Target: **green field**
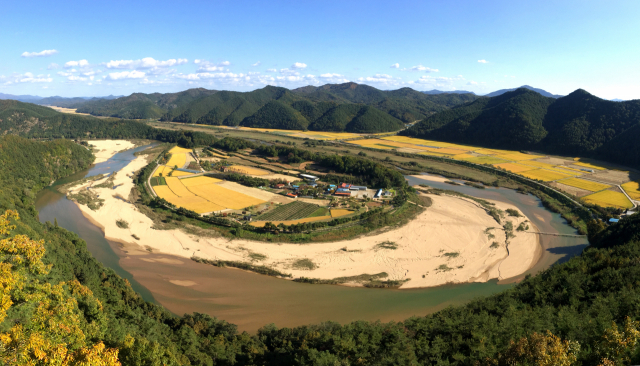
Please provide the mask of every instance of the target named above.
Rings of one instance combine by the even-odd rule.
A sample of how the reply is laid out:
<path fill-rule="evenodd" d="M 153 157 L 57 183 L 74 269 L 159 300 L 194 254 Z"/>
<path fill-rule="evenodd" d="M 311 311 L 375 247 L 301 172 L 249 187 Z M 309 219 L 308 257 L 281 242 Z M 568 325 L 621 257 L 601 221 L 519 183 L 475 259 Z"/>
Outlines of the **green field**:
<path fill-rule="evenodd" d="M 166 182 L 164 177 L 152 177 L 150 180 L 151 186 L 157 186 L 166 185 Z"/>
<path fill-rule="evenodd" d="M 263 221 L 282 221 L 302 219 L 316 213 L 320 208 L 317 204 L 312 204 L 300 201 L 296 201 L 288 204 L 277 207 L 276 208 L 257 217 L 256 220 Z"/>

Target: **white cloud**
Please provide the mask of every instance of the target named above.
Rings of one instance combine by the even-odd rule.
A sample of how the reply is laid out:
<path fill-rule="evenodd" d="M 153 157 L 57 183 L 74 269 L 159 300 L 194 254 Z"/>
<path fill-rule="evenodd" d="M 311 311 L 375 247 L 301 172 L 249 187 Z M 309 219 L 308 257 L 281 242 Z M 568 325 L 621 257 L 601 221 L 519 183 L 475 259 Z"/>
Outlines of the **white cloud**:
<path fill-rule="evenodd" d="M 285 69 L 280 69 L 279 71 L 281 74 L 292 75 L 296 76 L 299 75 L 299 72 L 296 71 L 288 68 L 283 68 Z"/>
<path fill-rule="evenodd" d="M 479 60 L 476 62 L 484 64 L 488 63 L 489 62 L 483 59 Z"/>
<path fill-rule="evenodd" d="M 64 66 L 65 68 L 78 67 L 87 67 L 89 64 L 87 60 L 85 59 L 77 61 L 70 61 L 65 63 Z"/>
<path fill-rule="evenodd" d="M 64 77 L 68 77 L 74 74 L 71 72 L 65 72 L 61 71 L 57 73 L 59 75 Z"/>
<path fill-rule="evenodd" d="M 40 52 L 25 52 L 21 54 L 21 57 L 27 58 L 38 57 L 42 57 L 51 56 L 58 53 L 58 51 L 54 49 L 50 49 L 52 50 L 44 50 Z"/>
<path fill-rule="evenodd" d="M 143 72 L 135 70 L 131 71 L 124 71 L 120 72 L 110 73 L 104 77 L 113 80 L 134 79 L 139 79 L 144 78 L 146 74 Z"/>
<path fill-rule="evenodd" d="M 478 82 L 474 81 L 470 81 L 465 85 L 478 85 Z"/>
<path fill-rule="evenodd" d="M 277 72 L 277 70 L 273 68 L 265 70 L 268 72 Z"/>
<path fill-rule="evenodd" d="M 189 60 L 180 58 L 178 59 L 171 59 L 164 61 L 156 60 L 150 57 L 148 57 L 138 60 L 113 60 L 104 64 L 107 68 L 112 69 L 143 69 L 162 68 L 171 67 L 179 65 L 186 64 Z M 195 60 L 198 61 L 203 61 L 201 60 Z"/>
<path fill-rule="evenodd" d="M 193 63 L 195 63 L 200 65 L 196 72 L 198 73 L 211 72 L 221 71 L 225 71 L 225 66 L 229 66 L 231 62 L 227 61 L 224 61 L 216 64 L 206 60 L 202 60 L 200 59 Z"/>
<path fill-rule="evenodd" d="M 49 74 L 45 75 L 43 74 L 35 76 L 32 72 L 27 72 L 23 74 L 15 74 L 10 77 L 5 78 L 10 80 L 6 82 L 5 81 L 4 85 L 10 85 L 16 83 L 49 83 L 53 81 Z"/>
<path fill-rule="evenodd" d="M 426 67 L 422 65 L 418 65 L 410 68 L 405 68 L 401 70 L 404 71 L 412 71 L 410 72 L 423 71 L 428 73 L 435 72 L 439 72 L 439 70 L 437 69 L 432 69 L 428 67 Z"/>
<path fill-rule="evenodd" d="M 304 69 L 308 66 L 304 63 L 296 62 L 289 68 L 294 69 Z"/>
<path fill-rule="evenodd" d="M 256 67 L 260 65 L 262 63 L 259 61 L 255 63 L 250 66 Z"/>
<path fill-rule="evenodd" d="M 396 64 L 393 64 L 389 67 L 392 68 L 398 69 L 400 67 L 399 63 L 394 63 Z"/>
<path fill-rule="evenodd" d="M 67 78 L 70 81 L 85 81 L 89 79 L 85 77 L 75 76 L 77 75 L 72 75 Z"/>
<path fill-rule="evenodd" d="M 59 65 L 55 63 L 52 63 L 48 65 L 47 69 L 51 70 L 54 69 L 58 69 L 60 66 Z"/>
<path fill-rule="evenodd" d="M 382 85 L 385 87 L 397 87 L 401 86 L 405 84 L 400 78 L 395 78 L 390 75 L 386 74 L 375 74 L 374 76 L 364 77 L 357 78 L 357 82 L 361 83 L 378 85 Z"/>
<path fill-rule="evenodd" d="M 219 65 L 224 66 L 229 66 L 231 63 L 228 61 L 224 61 L 220 63 L 219 64 Z"/>

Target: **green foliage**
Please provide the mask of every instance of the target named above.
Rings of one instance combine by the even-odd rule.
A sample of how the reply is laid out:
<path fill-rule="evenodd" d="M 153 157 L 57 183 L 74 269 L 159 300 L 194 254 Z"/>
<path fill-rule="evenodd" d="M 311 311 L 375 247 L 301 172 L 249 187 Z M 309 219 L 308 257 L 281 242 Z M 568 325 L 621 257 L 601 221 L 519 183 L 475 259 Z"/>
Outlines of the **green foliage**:
<path fill-rule="evenodd" d="M 246 127 L 263 128 L 302 130 L 306 129 L 309 123 L 305 117 L 293 108 L 290 106 L 278 101 L 270 101 L 255 113 L 242 121 L 241 125 Z"/>
<path fill-rule="evenodd" d="M 527 89 L 521 88 L 493 98 L 482 97 L 471 103 L 459 106 L 436 114 L 427 118 L 401 133 L 410 136 L 507 149 L 537 149 L 559 154 L 593 157 L 624 164 L 640 164 L 640 151 L 635 137 L 640 133 L 640 101 L 614 102 L 598 98 L 580 89 L 563 98 L 549 98 Z"/>

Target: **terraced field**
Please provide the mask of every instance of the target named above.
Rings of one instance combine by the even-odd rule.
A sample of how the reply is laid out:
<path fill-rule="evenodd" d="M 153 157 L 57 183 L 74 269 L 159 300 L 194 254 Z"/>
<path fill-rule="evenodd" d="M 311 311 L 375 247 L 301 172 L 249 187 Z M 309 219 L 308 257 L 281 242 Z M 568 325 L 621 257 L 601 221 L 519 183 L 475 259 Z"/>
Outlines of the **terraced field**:
<path fill-rule="evenodd" d="M 256 220 L 263 221 L 284 221 L 301 219 L 305 218 L 315 212 L 320 206 L 300 201 L 296 201 L 288 204 L 277 207 L 276 208 L 257 217 Z"/>

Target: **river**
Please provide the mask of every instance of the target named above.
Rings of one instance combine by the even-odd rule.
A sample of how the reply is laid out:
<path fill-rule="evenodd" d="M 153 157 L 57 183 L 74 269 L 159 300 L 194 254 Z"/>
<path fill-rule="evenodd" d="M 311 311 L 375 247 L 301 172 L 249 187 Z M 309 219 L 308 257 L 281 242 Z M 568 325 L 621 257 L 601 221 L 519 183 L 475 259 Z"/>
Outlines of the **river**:
<path fill-rule="evenodd" d="M 41 222 L 57 220 L 59 225 L 76 233 L 87 242 L 87 247 L 98 260 L 129 280 L 134 288 L 145 300 L 161 304 L 177 315 L 195 312 L 205 313 L 238 325 L 238 329 L 254 332 L 263 325 L 274 323 L 281 328 L 330 321 L 345 323 L 357 320 L 380 321 L 400 321 L 412 316 L 423 316 L 448 306 L 463 304 L 479 296 L 487 296 L 510 288 L 512 282 L 525 275 L 499 283 L 495 281 L 441 286 L 433 288 L 399 290 L 304 284 L 256 274 L 232 268 L 220 268 L 193 262 L 184 258 L 152 253 L 144 256 L 132 256 L 123 251 L 118 243 L 107 241 L 102 231 L 83 216 L 75 204 L 55 190 L 55 186 L 89 176 L 120 170 L 135 158 L 134 153 L 145 147 L 141 147 L 117 154 L 107 161 L 56 182 L 39 193 L 36 204 Z M 454 186 L 407 176 L 410 184 L 425 183 L 433 187 L 454 190 L 477 197 L 508 202 L 519 208 L 544 233 L 575 234 L 575 230 L 567 225 L 560 216 L 545 209 L 536 197 L 519 194 L 513 190 L 497 188 L 479 189 L 467 186 Z M 536 273 L 581 252 L 587 244 L 586 238 L 577 238 L 542 235 L 541 239 L 542 253 L 540 261 L 526 273 Z"/>

